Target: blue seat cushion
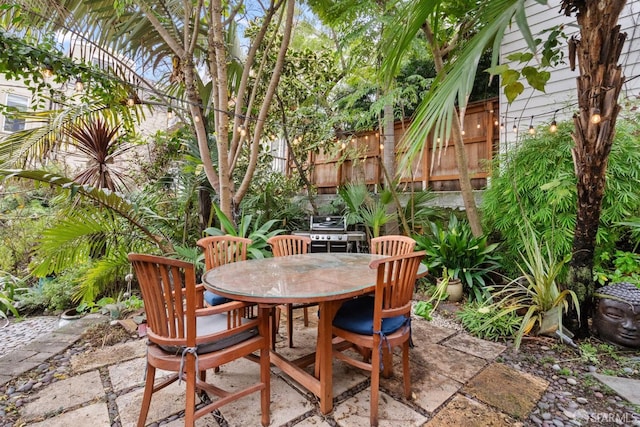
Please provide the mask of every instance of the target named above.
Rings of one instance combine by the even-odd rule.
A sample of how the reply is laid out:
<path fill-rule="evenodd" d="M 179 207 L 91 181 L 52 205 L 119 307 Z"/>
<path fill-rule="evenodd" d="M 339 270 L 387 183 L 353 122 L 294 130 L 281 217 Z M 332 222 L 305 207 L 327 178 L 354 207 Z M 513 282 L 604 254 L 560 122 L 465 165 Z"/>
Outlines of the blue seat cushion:
<path fill-rule="evenodd" d="M 246 340 L 258 334 L 258 328 L 251 328 L 216 341 L 198 344 L 196 354 L 204 354 L 221 350 Z M 218 314 L 214 315 L 196 317 L 196 326 L 197 336 L 199 337 L 223 331 L 227 329 L 228 321 L 227 314 Z M 179 355 L 186 348 L 183 346 L 177 346 L 159 345 L 164 350 Z M 243 318 L 243 323 L 248 320 Z"/>
<path fill-rule="evenodd" d="M 364 296 L 345 302 L 338 311 L 333 321 L 333 326 L 355 333 L 363 335 L 373 335 L 373 326 L 374 296 Z M 399 316 L 388 318 L 382 320 L 382 332 L 386 335 L 390 334 L 401 328 L 406 322 L 406 316 Z"/>
<path fill-rule="evenodd" d="M 206 289 L 203 296 L 205 301 L 208 305 L 213 306 L 219 305 L 231 301 L 227 298 L 219 295 L 212 292 Z"/>

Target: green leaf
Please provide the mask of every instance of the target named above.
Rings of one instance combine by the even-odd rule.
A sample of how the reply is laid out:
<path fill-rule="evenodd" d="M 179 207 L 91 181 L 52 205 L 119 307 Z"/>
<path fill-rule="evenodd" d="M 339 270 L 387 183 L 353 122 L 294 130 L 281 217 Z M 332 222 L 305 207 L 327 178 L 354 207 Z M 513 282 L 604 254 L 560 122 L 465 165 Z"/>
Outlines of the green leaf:
<path fill-rule="evenodd" d="M 503 86 L 507 86 L 512 84 L 518 81 L 520 77 L 520 72 L 519 72 L 515 70 L 509 69 L 502 74 L 502 84 Z"/>
<path fill-rule="evenodd" d="M 539 71 L 533 67 L 523 67 L 522 74 L 526 77 L 527 81 L 534 89 L 544 92 L 546 83 L 550 77 L 550 73 L 545 71 Z"/>
<path fill-rule="evenodd" d="M 509 103 L 512 103 L 517 97 L 519 95 L 524 91 L 524 86 L 523 84 L 519 82 L 515 82 L 515 83 L 509 85 L 505 87 L 505 94 Z"/>

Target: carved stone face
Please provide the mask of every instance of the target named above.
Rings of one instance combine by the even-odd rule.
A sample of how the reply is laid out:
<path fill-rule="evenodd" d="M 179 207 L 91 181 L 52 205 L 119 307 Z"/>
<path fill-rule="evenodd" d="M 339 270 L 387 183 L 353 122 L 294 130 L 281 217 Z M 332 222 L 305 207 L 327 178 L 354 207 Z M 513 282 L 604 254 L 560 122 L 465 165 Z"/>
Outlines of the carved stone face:
<path fill-rule="evenodd" d="M 631 348 L 640 348 L 640 306 L 627 302 L 609 298 L 600 298 L 598 304 L 597 309 L 593 319 L 593 324 L 594 328 L 601 339 L 610 343 Z"/>

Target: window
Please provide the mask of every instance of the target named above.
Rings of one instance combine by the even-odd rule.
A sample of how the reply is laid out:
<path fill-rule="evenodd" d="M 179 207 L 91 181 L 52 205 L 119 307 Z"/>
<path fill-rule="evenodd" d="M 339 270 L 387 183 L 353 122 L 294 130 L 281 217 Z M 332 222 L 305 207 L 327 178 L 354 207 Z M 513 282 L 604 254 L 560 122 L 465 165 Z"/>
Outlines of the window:
<path fill-rule="evenodd" d="M 22 96 L 13 94 L 8 94 L 6 104 L 9 110 L 5 115 L 4 125 L 3 130 L 7 132 L 15 132 L 20 131 L 25 129 L 25 120 L 20 118 L 15 118 L 11 117 L 11 112 L 16 110 L 21 111 L 25 111 L 28 106 L 28 99 L 26 96 Z"/>

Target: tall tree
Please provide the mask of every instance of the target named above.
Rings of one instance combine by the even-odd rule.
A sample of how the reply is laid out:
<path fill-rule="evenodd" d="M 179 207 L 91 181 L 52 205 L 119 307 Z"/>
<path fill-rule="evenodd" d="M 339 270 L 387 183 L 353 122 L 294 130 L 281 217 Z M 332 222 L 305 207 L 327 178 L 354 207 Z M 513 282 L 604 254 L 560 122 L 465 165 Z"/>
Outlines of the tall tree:
<path fill-rule="evenodd" d="M 560 9 L 568 16 L 575 16 L 580 32 L 580 38 L 574 38 L 570 45 L 570 59 L 576 58 L 579 66 L 578 88 L 578 112 L 574 118 L 575 128 L 573 135 L 575 141 L 574 158 L 578 195 L 577 214 L 569 286 L 579 295 L 581 313 L 588 314 L 591 309 L 594 284 L 592 276 L 593 258 L 608 157 L 613 139 L 617 116 L 620 110 L 618 96 L 623 82 L 622 69 L 618 63 L 625 37 L 617 23 L 625 4 L 625 0 L 564 0 Z M 433 130 L 444 137 L 449 137 L 453 106 L 457 103 L 463 109 L 471 84 L 467 76 L 476 72 L 481 53 L 489 47 L 499 47 L 505 31 L 514 18 L 530 48 L 535 52 L 535 43 L 526 23 L 525 0 L 483 0 L 476 6 L 475 25 L 478 30 L 455 59 L 447 63 L 418 112 L 407 136 L 408 141 L 419 141 L 411 145 L 409 155 L 422 151 L 426 135 Z M 396 21 L 387 40 L 388 60 L 384 66 L 388 78 L 392 78 L 405 51 L 417 32 L 421 30 L 428 17 L 443 1 L 428 2 L 412 1 L 405 4 L 402 15 Z M 588 322 L 583 317 L 579 332 L 583 335 L 588 333 Z M 598 111 L 603 121 L 592 120 L 593 113 Z M 494 49 L 495 61 L 497 62 L 498 49 Z M 571 317 L 577 322 L 576 310 Z"/>
<path fill-rule="evenodd" d="M 219 197 L 222 210 L 230 217 L 246 193 L 257 163 L 265 120 L 278 83 L 293 24 L 295 0 L 276 0 L 263 3 L 245 4 L 243 0 L 225 2 L 214 0 L 209 2 L 168 0 L 150 1 L 129 0 L 122 2 L 69 0 L 51 1 L 22 0 L 17 3 L 25 16 L 43 31 L 58 31 L 80 35 L 87 43 L 102 47 L 107 52 L 117 52 L 122 62 L 136 64 L 147 72 L 159 75 L 167 69 L 163 89 L 147 88 L 149 99 L 159 99 L 170 107 L 168 99 L 173 99 L 173 109 L 183 111 L 197 139 L 206 177 Z M 277 60 L 272 70 L 257 61 L 256 51 L 265 46 L 276 51 Z M 249 156 L 248 165 L 238 183 L 232 180 L 240 154 Z M 238 29 L 247 23 L 257 28 L 252 37 L 239 39 Z M 270 76 L 266 89 L 257 87 L 254 83 L 262 80 L 263 73 Z M 248 44 L 245 50 L 238 50 L 241 43 Z M 212 138 L 216 145 L 210 146 Z"/>

